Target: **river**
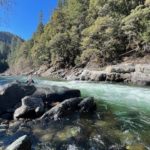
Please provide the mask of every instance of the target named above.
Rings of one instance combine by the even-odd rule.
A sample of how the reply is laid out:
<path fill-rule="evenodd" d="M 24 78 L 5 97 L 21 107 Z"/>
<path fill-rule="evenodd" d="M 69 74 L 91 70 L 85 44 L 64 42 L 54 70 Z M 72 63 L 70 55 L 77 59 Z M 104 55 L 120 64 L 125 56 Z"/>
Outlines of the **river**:
<path fill-rule="evenodd" d="M 38 142 L 36 142 L 35 147 L 41 149 L 46 149 L 50 148 L 59 149 L 68 149 L 72 150 L 81 149 L 86 149 L 95 150 L 112 148 L 117 149 L 117 146 L 124 145 L 126 149 L 133 150 L 150 150 L 150 87 L 140 87 L 123 85 L 119 84 L 101 83 L 86 82 L 74 81 L 50 81 L 45 79 L 35 78 L 35 81 L 38 86 L 48 86 L 53 85 L 64 86 L 72 88 L 80 89 L 83 96 L 91 96 L 95 98 L 98 106 L 97 111 L 96 117 L 86 118 L 86 117 L 67 120 L 63 121 L 59 124 L 57 123 L 49 124 L 49 126 L 35 125 L 33 126 L 32 131 L 33 135 L 38 138 Z M 11 81 L 17 79 L 21 81 L 25 81 L 27 77 L 0 77 L 0 85 Z"/>

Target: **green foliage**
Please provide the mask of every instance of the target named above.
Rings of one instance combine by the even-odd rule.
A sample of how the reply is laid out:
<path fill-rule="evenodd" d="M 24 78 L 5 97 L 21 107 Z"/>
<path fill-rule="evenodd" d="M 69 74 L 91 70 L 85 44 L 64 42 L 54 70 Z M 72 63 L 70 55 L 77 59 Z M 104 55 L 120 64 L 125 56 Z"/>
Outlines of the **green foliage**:
<path fill-rule="evenodd" d="M 56 8 L 49 22 L 43 26 L 42 19 L 40 19 L 37 29 L 32 38 L 24 43 L 11 55 L 12 60 L 11 64 L 15 64 L 19 65 L 24 60 L 26 60 L 26 65 L 29 66 L 38 67 L 44 64 L 51 66 L 56 66 L 61 68 L 67 67 L 71 67 L 82 64 L 87 64 L 93 62 L 101 66 L 103 66 L 122 59 L 122 54 L 123 54 L 135 49 L 135 54 L 139 54 L 145 55 L 150 48 L 150 11 L 149 0 L 82 0 L 59 0 L 57 10 Z"/>
<path fill-rule="evenodd" d="M 137 7 L 136 9 L 132 11 L 130 15 L 123 19 L 123 24 L 122 28 L 127 36 L 128 42 L 128 48 L 131 49 L 135 49 L 137 52 L 142 53 L 145 51 L 149 50 L 150 42 L 150 8 L 140 5 L 142 6 Z"/>
<path fill-rule="evenodd" d="M 124 47 L 122 41 L 123 36 L 122 38 L 121 32 L 118 27 L 119 27 L 119 22 L 111 17 L 108 16 L 102 17 L 97 18 L 95 22 L 89 27 L 82 31 L 83 36 L 82 47 L 84 51 L 83 52 L 81 56 L 81 59 L 89 61 L 89 58 L 91 58 L 91 55 L 96 57 L 93 58 L 92 56 L 92 59 L 95 59 L 100 62 L 105 64 L 105 62 L 110 62 L 115 59 L 117 59 L 117 55 L 121 53 L 124 49 Z M 86 54 L 90 53 L 89 54 L 89 55 Z M 119 38 L 120 36 L 120 40 Z"/>

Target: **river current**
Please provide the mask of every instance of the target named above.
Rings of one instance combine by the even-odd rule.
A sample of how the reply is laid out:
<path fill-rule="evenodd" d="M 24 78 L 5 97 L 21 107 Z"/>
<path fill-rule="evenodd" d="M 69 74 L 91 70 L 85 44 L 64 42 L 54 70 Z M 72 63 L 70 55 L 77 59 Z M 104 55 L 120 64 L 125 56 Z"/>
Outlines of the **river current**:
<path fill-rule="evenodd" d="M 64 86 L 71 88 L 81 89 L 82 96 L 91 96 L 95 98 L 98 106 L 96 116 L 86 117 L 76 117 L 69 120 L 65 120 L 60 123 L 51 123 L 47 126 L 37 125 L 33 125 L 32 129 L 32 134 L 39 140 L 35 142 L 34 148 L 39 149 L 66 149 L 70 150 L 83 149 L 87 150 L 112 149 L 118 149 L 119 145 L 123 145 L 126 149 L 133 150 L 150 150 L 150 87 L 140 87 L 124 85 L 119 84 L 101 83 L 86 82 L 74 81 L 53 81 L 37 78 L 33 78 L 38 86 L 45 86 L 47 87 L 51 85 Z M 0 77 L 0 84 L 4 84 L 10 82 L 14 80 L 26 81 L 26 77 Z"/>

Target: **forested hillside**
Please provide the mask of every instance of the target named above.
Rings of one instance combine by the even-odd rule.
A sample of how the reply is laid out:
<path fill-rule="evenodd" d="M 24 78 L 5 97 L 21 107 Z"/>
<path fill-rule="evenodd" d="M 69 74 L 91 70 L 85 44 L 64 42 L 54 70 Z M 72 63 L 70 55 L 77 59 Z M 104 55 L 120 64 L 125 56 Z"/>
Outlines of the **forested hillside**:
<path fill-rule="evenodd" d="M 24 67 L 29 66 L 35 68 L 40 66 L 44 64 L 50 66 L 54 66 L 58 68 L 64 68 L 76 66 L 85 66 L 91 63 L 99 66 L 100 67 L 117 62 L 122 59 L 123 56 L 128 56 L 133 55 L 136 57 L 140 57 L 146 55 L 150 52 L 150 0 L 83 0 L 58 0 L 58 8 L 54 12 L 48 24 L 43 25 L 42 20 L 40 21 L 36 31 L 33 36 L 29 41 L 23 43 L 20 48 L 14 51 L 9 61 L 10 65 L 17 66 L 24 68 Z"/>
<path fill-rule="evenodd" d="M 0 72 L 2 72 L 8 68 L 8 61 L 11 56 L 11 60 L 13 58 L 14 52 L 12 52 L 16 50 L 15 49 L 19 50 L 19 44 L 20 46 L 23 42 L 23 40 L 19 37 L 8 32 L 0 32 Z"/>

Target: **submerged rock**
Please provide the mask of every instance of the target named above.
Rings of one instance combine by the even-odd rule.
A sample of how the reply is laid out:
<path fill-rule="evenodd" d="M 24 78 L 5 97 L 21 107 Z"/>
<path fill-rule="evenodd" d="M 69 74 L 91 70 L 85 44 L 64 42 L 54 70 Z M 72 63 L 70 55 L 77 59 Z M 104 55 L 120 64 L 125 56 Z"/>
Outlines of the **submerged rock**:
<path fill-rule="evenodd" d="M 66 126 L 64 129 L 58 132 L 57 131 L 56 138 L 57 139 L 60 141 L 65 141 L 65 140 L 70 138 L 75 137 L 79 134 L 81 129 L 79 128 L 81 127 L 78 127 Z"/>
<path fill-rule="evenodd" d="M 2 86 L 0 86 L 0 108 L 1 112 L 0 113 L 2 114 L 6 112 L 7 112 L 8 109 L 12 109 L 15 105 L 21 101 L 21 97 L 22 98 L 25 96 L 31 95 L 36 89 L 34 86 L 30 86 L 15 82 L 13 83 L 6 84 Z"/>
<path fill-rule="evenodd" d="M 22 101 L 22 106 L 15 110 L 14 117 L 14 119 L 23 118 L 34 118 L 38 116 L 43 113 L 44 109 L 44 104 L 42 99 L 40 98 L 33 97 L 29 96 L 27 96 L 23 98 Z"/>
<path fill-rule="evenodd" d="M 6 148 L 6 150 L 31 150 L 31 142 L 28 136 L 26 135 L 23 136 L 19 138 Z"/>

